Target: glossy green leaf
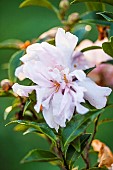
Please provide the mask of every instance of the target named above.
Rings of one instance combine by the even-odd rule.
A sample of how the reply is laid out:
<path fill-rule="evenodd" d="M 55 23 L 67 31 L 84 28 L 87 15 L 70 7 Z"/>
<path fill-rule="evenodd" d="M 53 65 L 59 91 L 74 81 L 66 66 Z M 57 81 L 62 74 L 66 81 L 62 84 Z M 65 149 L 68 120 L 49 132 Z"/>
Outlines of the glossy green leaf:
<path fill-rule="evenodd" d="M 102 47 L 105 53 L 106 53 L 112 57 L 113 57 L 113 37 L 111 37 L 109 42 L 104 42 L 102 45 Z"/>
<path fill-rule="evenodd" d="M 16 98 L 13 102 L 11 106 L 7 107 L 4 112 L 4 120 L 6 120 L 8 115 L 13 112 L 17 112 L 21 110 L 20 106 L 21 102 L 19 98 Z"/>
<path fill-rule="evenodd" d="M 97 24 L 103 25 L 110 26 L 111 23 L 109 22 L 100 15 L 97 15 L 97 11 L 89 11 L 91 12 L 87 12 L 83 14 L 80 16 L 80 20 L 79 23 L 84 24 L 94 24 L 99 25 Z"/>
<path fill-rule="evenodd" d="M 93 2 L 98 2 L 105 3 L 111 5 L 113 5 L 113 1 L 111 0 L 100 0 L 102 1 L 97 0 L 93 0 L 94 1 L 92 2 L 93 1 L 91 0 L 73 0 L 71 3 L 71 4 L 83 2 L 90 2 L 94 3 Z"/>
<path fill-rule="evenodd" d="M 113 122 L 113 119 L 111 119 L 105 118 L 107 119 L 100 120 L 98 123 L 98 125 L 100 125 L 104 123 L 106 123 Z"/>
<path fill-rule="evenodd" d="M 14 123 L 16 123 L 27 126 L 30 128 L 34 128 L 35 129 L 40 133 L 42 133 L 49 137 L 51 140 L 52 141 L 55 143 L 56 143 L 57 138 L 55 134 L 51 128 L 49 128 L 49 126 L 45 123 L 40 123 L 28 121 L 22 120 L 14 120 L 16 121 L 12 121 L 7 124 L 8 125 Z"/>
<path fill-rule="evenodd" d="M 57 160 L 61 159 L 59 158 L 53 153 L 49 151 L 42 150 L 36 149 L 35 149 L 31 151 L 22 159 L 21 163 L 34 162 L 48 162 Z"/>
<path fill-rule="evenodd" d="M 19 131 L 23 132 L 27 130 L 28 128 L 24 125 L 18 124 L 14 127 L 14 131 L 21 132 Z"/>
<path fill-rule="evenodd" d="M 101 49 L 103 48 L 99 46 L 90 46 L 88 47 L 87 47 L 81 50 L 81 52 L 85 52 L 90 50 Z"/>
<path fill-rule="evenodd" d="M 103 64 L 112 64 L 113 66 L 113 60 L 107 60 L 107 61 L 100 63 Z"/>
<path fill-rule="evenodd" d="M 96 68 L 97 67 L 91 67 L 91 68 L 84 70 L 84 71 L 86 75 L 90 73 L 92 70 Z"/>
<path fill-rule="evenodd" d="M 87 38 L 88 35 L 91 30 L 91 26 L 86 24 L 76 24 L 75 28 L 73 30 L 73 34 L 77 36 L 78 38 L 78 43 L 80 43 L 83 39 Z"/>
<path fill-rule="evenodd" d="M 16 82 L 17 78 L 15 76 L 15 72 L 16 68 L 20 65 L 21 62 L 20 59 L 23 55 L 24 54 L 24 50 L 20 50 L 22 51 L 17 51 L 17 52 L 13 54 L 9 62 L 9 67 L 8 72 L 9 78 L 12 82 Z"/>
<path fill-rule="evenodd" d="M 10 39 L 0 42 L 0 48 L 5 48 L 8 49 L 6 48 L 16 49 L 20 49 L 20 46 L 24 43 L 20 40 L 16 39 Z"/>
<path fill-rule="evenodd" d="M 89 170 L 107 170 L 107 168 L 103 168 L 96 167 L 88 169 Z"/>
<path fill-rule="evenodd" d="M 101 3 L 102 2 L 95 3 L 89 2 L 87 2 L 85 3 L 89 11 L 103 11 L 105 8 L 105 4 Z"/>
<path fill-rule="evenodd" d="M 98 14 L 105 18 L 107 21 L 112 22 L 113 22 L 113 13 L 111 12 L 103 11 L 105 12 L 100 12 L 96 14 Z"/>
<path fill-rule="evenodd" d="M 33 128 L 29 128 L 22 134 L 24 135 L 35 132 L 37 132 L 37 129 Z"/>
<path fill-rule="evenodd" d="M 74 140 L 84 132 L 89 124 L 101 113 L 105 110 L 103 109 L 99 110 L 97 110 L 93 112 L 90 112 L 84 115 L 76 114 L 70 122 L 68 122 L 66 127 L 64 128 L 63 128 L 61 136 L 62 136 L 62 140 L 64 148 L 71 142 Z"/>
<path fill-rule="evenodd" d="M 23 113 L 23 117 L 25 113 L 31 103 L 31 101 L 27 101 L 24 107 Z"/>
<path fill-rule="evenodd" d="M 38 6 L 45 7 L 49 9 L 54 11 L 54 12 L 58 14 L 58 9 L 54 6 L 47 0 L 26 0 L 20 4 L 20 8 L 28 6 Z"/>
<path fill-rule="evenodd" d="M 70 169 L 72 169 L 74 164 L 80 156 L 84 149 L 86 145 L 91 134 L 83 134 L 83 135 L 79 137 L 80 143 L 80 150 L 78 150 L 80 151 L 76 150 L 76 140 L 73 141 L 72 145 L 70 145 L 67 152 L 66 159 L 68 163 Z"/>
<path fill-rule="evenodd" d="M 79 137 L 75 139 L 76 140 L 72 142 L 72 146 L 74 147 L 77 152 L 80 152 L 81 148 L 80 139 L 80 137 Z"/>

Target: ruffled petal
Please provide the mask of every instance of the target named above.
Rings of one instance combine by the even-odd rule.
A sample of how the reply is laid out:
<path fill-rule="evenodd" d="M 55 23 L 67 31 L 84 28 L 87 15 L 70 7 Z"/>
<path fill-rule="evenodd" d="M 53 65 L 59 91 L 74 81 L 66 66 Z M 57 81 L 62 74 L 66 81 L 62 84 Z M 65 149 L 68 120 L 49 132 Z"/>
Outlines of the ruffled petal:
<path fill-rule="evenodd" d="M 79 103 L 77 101 L 76 106 L 76 111 L 80 114 L 85 114 L 90 110 Z"/>
<path fill-rule="evenodd" d="M 26 63 L 25 62 L 23 69 L 23 71 L 26 77 L 32 80 L 32 81 L 40 86 L 45 87 L 52 87 L 53 85 L 53 83 L 49 80 L 49 76 L 47 67 L 44 66 L 43 63 L 42 63 L 39 61 L 31 61 Z"/>
<path fill-rule="evenodd" d="M 13 91 L 20 96 L 27 97 L 28 97 L 31 92 L 37 88 L 37 86 L 26 86 L 20 85 L 17 83 L 15 83 L 12 87 Z"/>
<path fill-rule="evenodd" d="M 58 133 L 59 125 L 54 121 L 54 117 L 52 113 L 53 113 L 53 108 L 51 103 L 49 109 L 44 108 L 43 111 L 43 115 L 46 122 L 49 126 L 49 127 L 54 128 L 55 128 Z"/>
<path fill-rule="evenodd" d="M 73 92 L 75 91 L 71 90 L 70 93 L 72 95 L 74 106 L 75 104 L 76 110 L 77 112 L 81 114 L 84 114 L 88 112 L 90 110 L 81 105 L 81 102 L 85 102 L 83 96 L 84 98 L 84 91 L 87 91 L 85 89 L 81 87 L 82 88 L 78 87 L 78 88 L 75 86 L 73 86 L 73 89 L 77 91 Z"/>
<path fill-rule="evenodd" d="M 55 40 L 56 44 L 56 47 L 60 48 L 62 51 L 63 49 L 63 51 L 66 55 L 67 57 L 68 55 L 71 56 L 74 50 L 75 46 L 76 46 L 78 41 L 78 37 L 74 35 L 69 32 L 66 32 L 65 34 L 65 30 L 61 29 L 63 28 L 58 28 L 58 30 L 56 34 Z"/>
<path fill-rule="evenodd" d="M 25 79 L 27 77 L 24 75 L 23 68 L 24 65 L 20 65 L 22 66 L 17 67 L 15 72 L 15 76 L 19 78 L 20 81 L 21 79 L 21 81 Z"/>
<path fill-rule="evenodd" d="M 90 63 L 87 59 L 86 61 L 84 54 L 83 56 L 83 53 L 75 51 L 74 52 L 72 58 L 71 67 L 71 71 L 76 70 L 74 69 L 79 69 L 84 70 L 89 68 L 90 67 Z"/>
<path fill-rule="evenodd" d="M 109 96 L 112 90 L 111 89 L 107 87 L 103 87 L 99 86 L 93 82 L 90 78 L 86 78 L 85 80 L 80 82 L 79 80 L 78 85 L 79 85 L 86 88 L 87 90 L 88 91 L 84 92 L 84 98 L 89 101 L 89 103 L 98 109 L 100 109 L 104 107 L 105 107 L 107 100 L 106 96 L 107 98 L 108 94 Z"/>
<path fill-rule="evenodd" d="M 85 75 L 84 71 L 80 70 L 75 70 L 69 74 L 72 76 L 74 76 L 80 81 L 84 80 L 86 77 L 86 73 Z"/>
<path fill-rule="evenodd" d="M 37 88 L 36 91 L 36 98 L 37 102 L 35 106 L 34 105 L 34 109 L 38 112 L 36 113 L 39 113 L 41 105 L 42 105 L 42 102 L 45 95 L 46 90 L 43 88 Z"/>
<path fill-rule="evenodd" d="M 62 50 L 63 54 L 64 59 L 62 59 L 66 62 L 64 62 L 66 66 L 68 66 L 70 69 L 72 57 L 72 54 L 76 45 L 77 45 L 78 39 L 79 38 L 74 35 L 68 32 L 65 33 L 65 30 L 61 29 L 63 28 L 58 28 L 58 30 L 56 34 L 55 40 L 56 46 L 61 52 Z"/>

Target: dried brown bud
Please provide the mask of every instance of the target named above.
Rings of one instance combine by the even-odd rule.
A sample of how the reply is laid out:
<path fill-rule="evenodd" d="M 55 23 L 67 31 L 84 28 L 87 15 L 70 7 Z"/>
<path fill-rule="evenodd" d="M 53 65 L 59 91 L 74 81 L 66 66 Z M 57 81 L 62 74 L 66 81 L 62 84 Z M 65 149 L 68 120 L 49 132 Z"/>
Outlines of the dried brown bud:
<path fill-rule="evenodd" d="M 10 80 L 6 79 L 5 79 L 1 81 L 1 86 L 4 91 L 9 91 L 7 90 L 11 89 L 12 85 L 12 82 Z"/>
<path fill-rule="evenodd" d="M 109 169 L 112 169 L 113 161 L 113 154 L 110 149 L 110 148 L 100 141 L 96 139 L 92 141 L 92 146 L 94 150 L 94 151 L 99 152 L 98 156 L 99 160 L 99 164 L 98 167 L 102 167 L 105 166 Z"/>
<path fill-rule="evenodd" d="M 75 13 L 77 12 L 70 14 L 68 18 L 68 23 L 70 24 L 74 24 L 79 18 L 79 13 Z"/>
<path fill-rule="evenodd" d="M 63 10 L 63 11 L 67 11 L 68 10 L 70 5 L 68 0 L 61 0 L 60 5 L 59 3 L 59 8 Z"/>

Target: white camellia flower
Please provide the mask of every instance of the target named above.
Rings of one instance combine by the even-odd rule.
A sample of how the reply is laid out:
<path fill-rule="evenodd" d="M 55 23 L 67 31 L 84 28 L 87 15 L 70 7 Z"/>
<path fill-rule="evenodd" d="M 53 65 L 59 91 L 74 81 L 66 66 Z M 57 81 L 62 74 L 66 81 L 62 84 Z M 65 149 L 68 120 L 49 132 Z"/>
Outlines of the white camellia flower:
<path fill-rule="evenodd" d="M 43 115 L 47 123 L 51 128 L 55 128 L 58 132 L 59 126 L 64 127 L 66 126 L 66 120 L 70 120 L 72 118 L 75 108 L 78 113 L 83 114 L 87 113 L 89 110 L 80 103 L 85 102 L 85 99 L 89 101 L 89 103 L 98 109 L 105 107 L 106 103 L 106 97 L 111 93 L 111 89 L 107 87 L 101 87 L 95 84 L 91 79 L 87 78 L 85 73 L 81 70 L 77 68 L 75 70 L 73 65 L 76 64 L 76 57 L 80 53 L 75 53 L 74 49 L 77 44 L 78 38 L 74 35 L 68 32 L 66 32 L 61 28 L 59 28 L 56 34 L 55 40 L 56 46 L 51 45 L 45 42 L 39 44 L 39 43 L 34 44 L 30 45 L 27 49 L 27 53 L 20 59 L 24 64 L 16 69 L 16 76 L 20 79 L 28 78 L 34 82 L 35 86 L 23 86 L 16 83 L 13 87 L 14 92 L 21 96 L 29 97 L 27 95 L 36 89 L 37 102 L 35 106 L 35 110 L 39 113 L 41 105 L 43 108 Z"/>

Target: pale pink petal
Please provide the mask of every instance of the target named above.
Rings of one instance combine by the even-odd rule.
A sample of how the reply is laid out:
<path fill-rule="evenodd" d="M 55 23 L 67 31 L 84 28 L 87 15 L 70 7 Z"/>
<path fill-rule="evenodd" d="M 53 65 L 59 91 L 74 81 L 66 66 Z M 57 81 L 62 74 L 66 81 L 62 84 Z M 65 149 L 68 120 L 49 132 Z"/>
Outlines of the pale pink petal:
<path fill-rule="evenodd" d="M 27 79 L 28 78 L 32 80 L 32 81 L 40 86 L 45 87 L 52 87 L 53 85 L 53 83 L 49 80 L 49 76 L 47 67 L 44 66 L 43 63 L 42 63 L 39 61 L 33 61 L 32 59 L 32 61 L 25 63 L 24 66 L 23 71 Z"/>
<path fill-rule="evenodd" d="M 34 109 L 38 112 L 36 113 L 39 113 L 41 105 L 42 105 L 42 102 L 45 95 L 45 91 L 47 91 L 43 88 L 37 88 L 36 91 L 36 99 L 37 101 L 35 107 L 34 105 Z"/>
<path fill-rule="evenodd" d="M 99 86 L 92 81 L 91 79 L 87 78 L 85 80 L 80 82 L 80 80 L 78 83 L 79 85 L 86 88 L 87 90 L 84 94 L 84 98 L 89 101 L 89 103 L 98 109 L 100 109 L 104 107 L 105 107 L 107 100 L 106 96 L 107 98 L 108 94 L 109 96 L 112 90 L 111 89 L 107 87 L 103 87 Z"/>
<path fill-rule="evenodd" d="M 65 127 L 66 125 L 66 120 L 70 120 L 72 117 L 74 110 L 75 107 L 73 103 L 72 102 L 72 98 L 70 94 L 69 95 L 69 90 L 70 89 L 66 88 L 64 93 L 63 95 L 61 91 L 60 91 L 54 94 L 52 101 L 53 111 L 54 119 L 56 123 L 62 127 Z"/>
<path fill-rule="evenodd" d="M 77 101 L 76 106 L 76 111 L 80 114 L 85 114 L 90 110 L 79 103 Z"/>
<path fill-rule="evenodd" d="M 78 37 L 77 37 L 74 35 L 68 32 L 65 33 L 65 32 L 66 31 L 61 28 L 59 28 L 56 34 L 55 40 L 57 49 L 60 49 L 58 50 L 62 51 L 63 55 L 63 61 L 64 65 L 68 66 L 70 69 L 71 65 L 71 60 L 74 49 L 76 46 L 78 41 Z"/>
<path fill-rule="evenodd" d="M 86 60 L 84 55 L 83 54 L 83 53 L 76 51 L 74 51 L 72 58 L 71 67 L 71 71 L 76 70 L 74 69 L 79 69 L 84 70 L 89 68 L 90 66 L 90 64 L 88 60 Z"/>
<path fill-rule="evenodd" d="M 43 111 L 43 115 L 46 122 L 49 126 L 49 127 L 54 128 L 55 128 L 58 133 L 59 125 L 54 121 L 54 117 L 52 113 L 53 113 L 53 108 L 51 103 L 49 109 L 45 109 L 44 107 Z"/>
<path fill-rule="evenodd" d="M 15 76 L 19 78 L 20 81 L 21 79 L 21 81 L 25 79 L 26 78 L 23 71 L 23 65 L 22 65 L 18 67 L 17 67 L 15 72 Z"/>
<path fill-rule="evenodd" d="M 13 91 L 20 96 L 28 97 L 31 92 L 37 88 L 37 86 L 26 86 L 20 85 L 17 83 L 15 83 L 12 87 Z"/>
<path fill-rule="evenodd" d="M 69 74 L 72 76 L 74 76 L 80 81 L 84 80 L 86 77 L 86 73 L 85 75 L 84 71 L 80 70 L 75 70 Z"/>
<path fill-rule="evenodd" d="M 84 98 L 83 100 L 84 94 L 84 90 L 85 92 L 84 88 L 79 89 L 81 88 L 79 86 L 78 88 L 73 86 L 74 90 L 76 89 L 75 93 L 72 89 L 70 92 L 71 95 L 73 99 L 73 102 L 76 108 L 76 110 L 78 113 L 83 114 L 87 113 L 89 110 L 80 104 L 81 102 L 85 102 Z"/>
<path fill-rule="evenodd" d="M 56 34 L 55 40 L 56 44 L 56 47 L 61 48 L 59 49 L 63 50 L 64 54 L 66 54 L 66 56 L 69 56 L 67 57 L 71 56 L 74 50 L 75 46 L 76 46 L 78 41 L 78 37 L 77 37 L 69 32 L 66 32 L 65 34 L 65 30 L 61 29 L 63 28 L 58 28 L 58 30 Z"/>

